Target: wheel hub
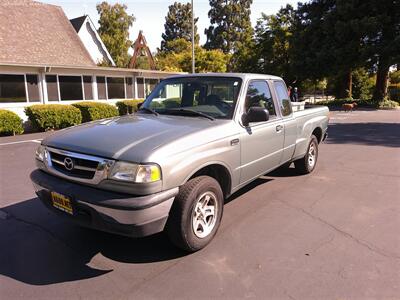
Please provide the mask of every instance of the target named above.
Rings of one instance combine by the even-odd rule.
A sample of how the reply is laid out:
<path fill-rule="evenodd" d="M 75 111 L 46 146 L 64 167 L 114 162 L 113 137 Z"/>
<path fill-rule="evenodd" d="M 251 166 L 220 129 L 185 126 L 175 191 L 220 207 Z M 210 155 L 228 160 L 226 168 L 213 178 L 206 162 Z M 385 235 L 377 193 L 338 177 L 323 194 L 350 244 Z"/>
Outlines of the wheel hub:
<path fill-rule="evenodd" d="M 199 196 L 195 204 L 192 216 L 192 226 L 194 234 L 199 238 L 205 238 L 211 233 L 214 228 L 216 223 L 218 210 L 218 206 L 215 193 L 208 191 Z"/>
<path fill-rule="evenodd" d="M 313 168 L 315 164 L 316 160 L 316 149 L 314 143 L 311 143 L 310 148 L 309 146 L 308 157 L 308 163 L 310 168 Z"/>

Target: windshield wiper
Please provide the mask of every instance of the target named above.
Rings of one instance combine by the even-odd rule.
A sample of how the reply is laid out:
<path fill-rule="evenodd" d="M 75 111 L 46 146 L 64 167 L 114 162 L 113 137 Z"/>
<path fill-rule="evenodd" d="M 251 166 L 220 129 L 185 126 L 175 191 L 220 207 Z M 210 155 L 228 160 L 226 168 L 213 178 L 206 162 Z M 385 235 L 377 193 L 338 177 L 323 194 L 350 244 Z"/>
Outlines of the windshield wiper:
<path fill-rule="evenodd" d="M 157 116 L 159 115 L 159 113 L 152 109 L 147 107 L 142 106 L 139 110 L 139 111 L 143 111 L 153 114 Z"/>
<path fill-rule="evenodd" d="M 178 112 L 189 113 L 194 115 L 203 117 L 213 121 L 215 120 L 215 118 L 209 115 L 202 112 L 189 109 L 181 108 L 177 109 L 167 109 L 166 112 Z"/>

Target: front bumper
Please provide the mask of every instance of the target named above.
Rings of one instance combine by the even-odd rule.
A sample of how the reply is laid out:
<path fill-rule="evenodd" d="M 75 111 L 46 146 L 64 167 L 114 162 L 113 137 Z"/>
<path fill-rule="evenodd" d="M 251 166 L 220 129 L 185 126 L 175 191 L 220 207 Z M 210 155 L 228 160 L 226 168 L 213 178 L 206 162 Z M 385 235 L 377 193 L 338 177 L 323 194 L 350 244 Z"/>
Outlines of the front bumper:
<path fill-rule="evenodd" d="M 162 231 L 164 229 L 174 198 L 179 193 L 179 188 L 176 188 L 145 196 L 136 196 L 102 190 L 68 181 L 48 174 L 40 170 L 36 170 L 31 173 L 30 177 L 33 183 L 36 193 L 40 199 L 49 209 L 58 214 L 72 220 L 80 225 L 92 228 L 117 234 L 135 237 L 147 236 Z M 73 208 L 74 214 L 70 215 L 53 207 L 51 199 L 51 193 L 53 191 L 68 196 L 71 200 Z"/>

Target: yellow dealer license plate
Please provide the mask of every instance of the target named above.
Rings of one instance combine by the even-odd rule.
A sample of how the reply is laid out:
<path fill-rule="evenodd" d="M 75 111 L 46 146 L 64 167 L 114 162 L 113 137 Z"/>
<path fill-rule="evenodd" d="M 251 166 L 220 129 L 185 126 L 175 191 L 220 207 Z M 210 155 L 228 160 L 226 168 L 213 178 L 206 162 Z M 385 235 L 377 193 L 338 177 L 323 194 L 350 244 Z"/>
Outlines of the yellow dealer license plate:
<path fill-rule="evenodd" d="M 63 195 L 56 192 L 51 192 L 51 197 L 52 203 L 54 207 L 63 211 L 67 213 L 72 215 L 73 214 L 73 210 L 72 206 L 71 199 L 66 196 Z"/>

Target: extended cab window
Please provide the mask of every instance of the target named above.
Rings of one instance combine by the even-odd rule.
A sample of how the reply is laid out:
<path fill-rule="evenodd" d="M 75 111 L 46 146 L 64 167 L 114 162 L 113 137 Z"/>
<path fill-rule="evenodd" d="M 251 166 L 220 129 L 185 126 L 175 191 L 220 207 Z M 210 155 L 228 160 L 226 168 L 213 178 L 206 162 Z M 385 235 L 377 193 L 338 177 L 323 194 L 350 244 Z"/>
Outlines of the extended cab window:
<path fill-rule="evenodd" d="M 246 97 L 245 108 L 246 112 L 251 107 L 262 107 L 268 110 L 270 117 L 270 119 L 276 117 L 276 112 L 273 100 L 271 94 L 270 90 L 266 81 L 260 81 L 251 81 L 248 88 Z"/>
<path fill-rule="evenodd" d="M 283 116 L 287 116 L 291 114 L 292 112 L 291 104 L 289 98 L 285 84 L 281 81 L 274 81 L 274 85 L 277 95 L 282 114 Z"/>

